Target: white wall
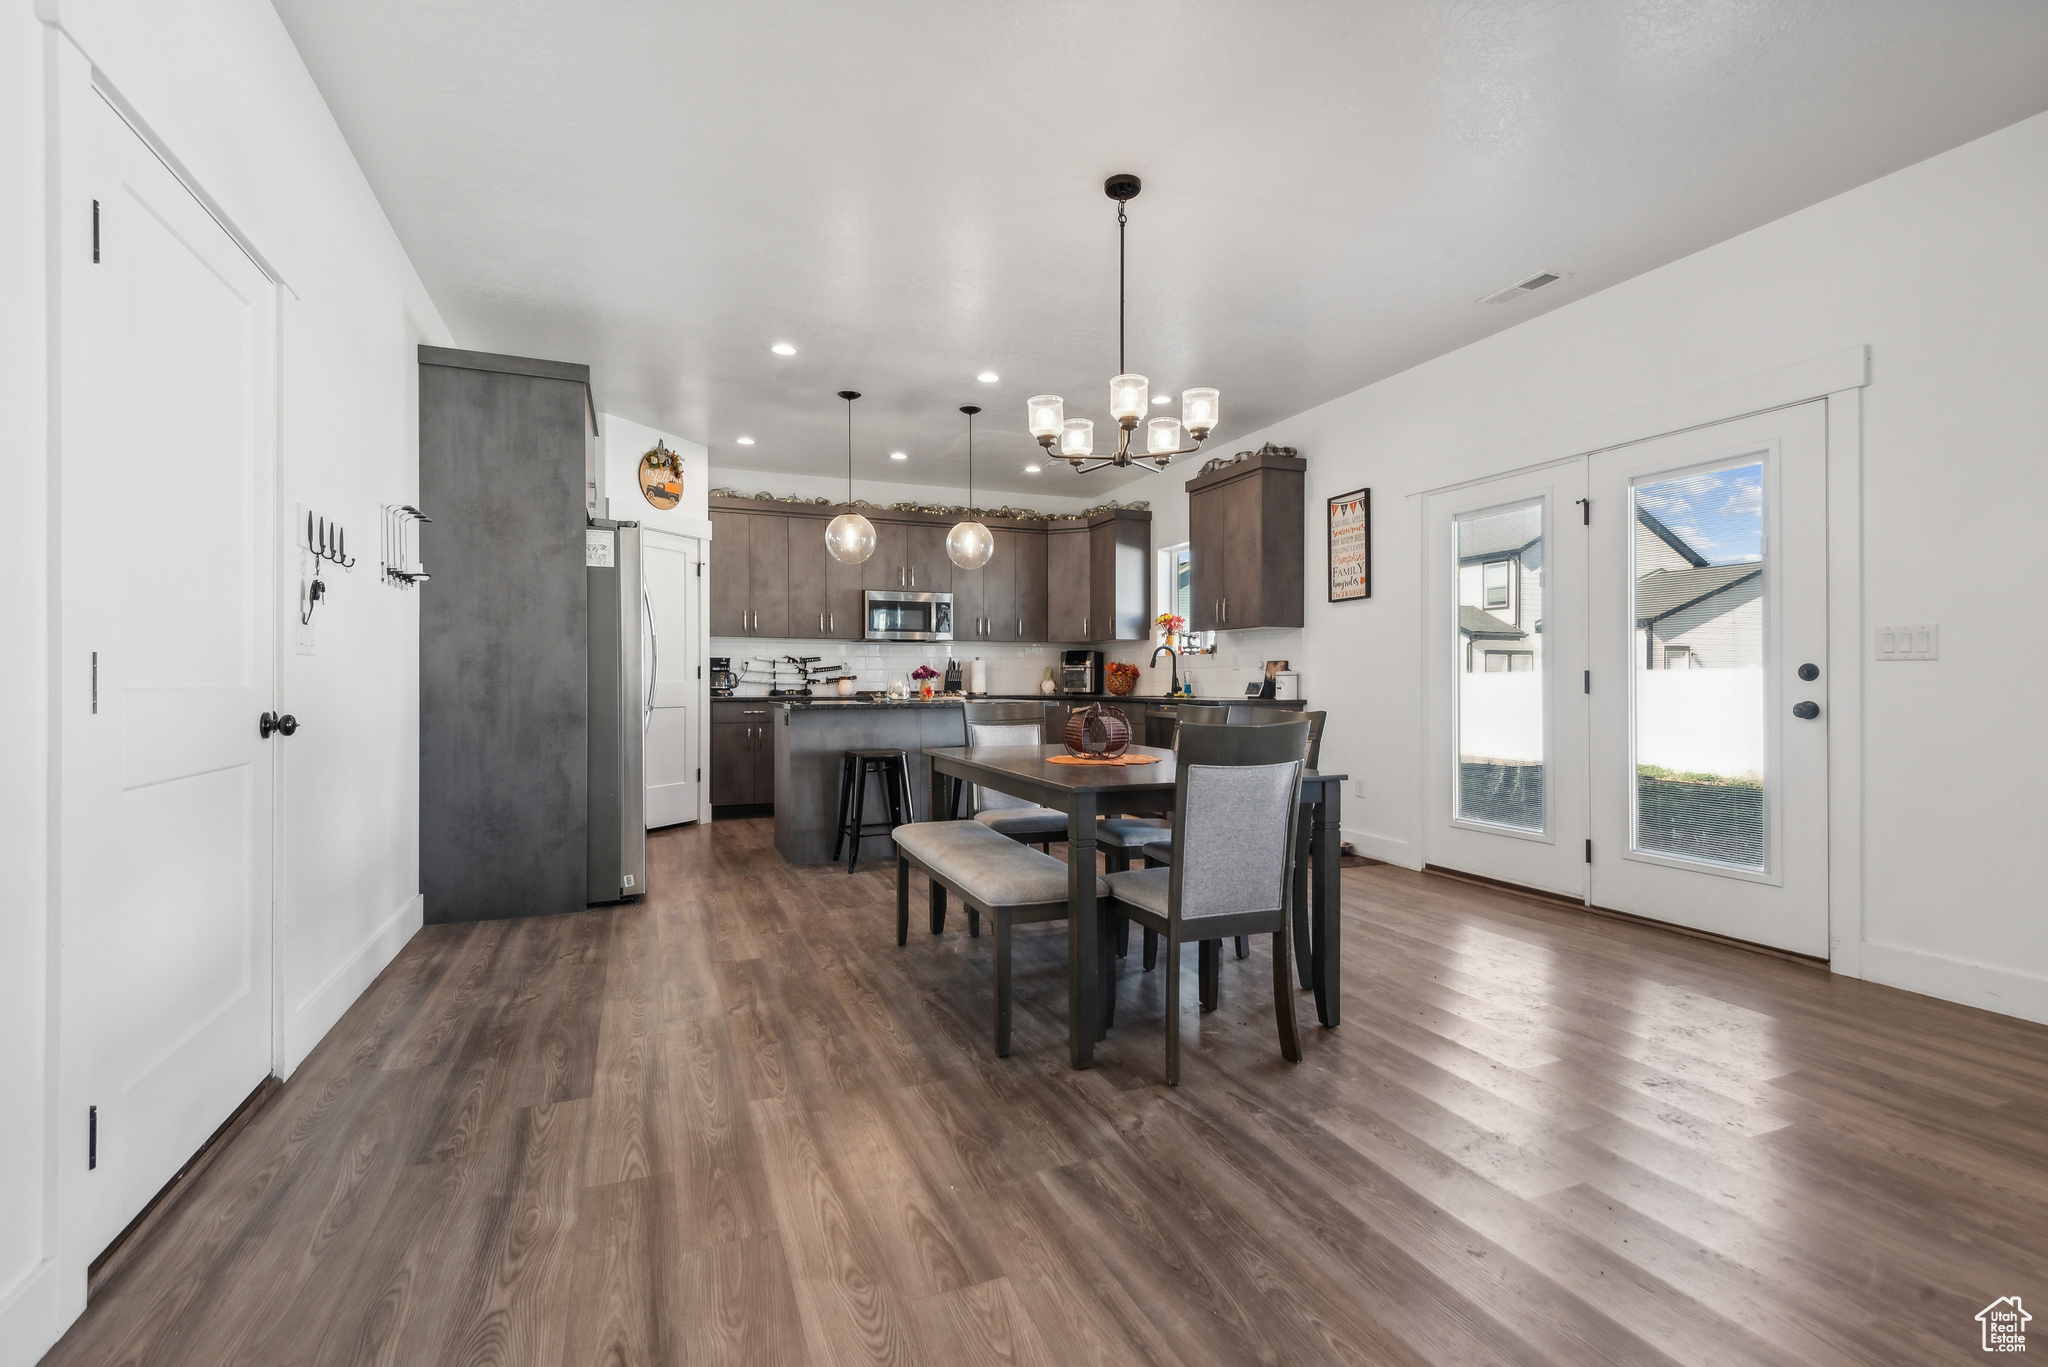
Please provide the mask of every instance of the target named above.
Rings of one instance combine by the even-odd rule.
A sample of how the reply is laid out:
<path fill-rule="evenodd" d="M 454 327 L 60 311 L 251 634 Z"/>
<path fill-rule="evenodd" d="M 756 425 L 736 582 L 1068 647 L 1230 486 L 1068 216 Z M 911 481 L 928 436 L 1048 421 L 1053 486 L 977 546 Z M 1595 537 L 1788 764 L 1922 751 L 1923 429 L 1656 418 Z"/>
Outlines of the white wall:
<path fill-rule="evenodd" d="M 261 0 L 193 0 L 173 7 L 132 0 L 5 0 L 0 5 L 0 342 L 0 415 L 7 458 L 0 465 L 0 626 L 9 648 L 0 654 L 0 900 L 0 1252 L 0 1367 L 33 1363 L 83 1306 L 86 1251 L 68 1246 L 59 1194 L 78 1179 L 84 1115 L 50 1061 L 65 1051 L 48 985 L 57 972 L 48 816 L 55 809 L 50 649 L 66 652 L 60 625 L 48 621 L 50 543 L 49 332 L 42 309 L 51 276 L 41 228 L 64 184 L 42 130 L 60 91 L 80 91 L 95 73 L 200 195 L 286 286 L 281 351 L 282 504 L 305 503 L 341 521 L 368 554 L 352 573 L 328 573 L 333 597 L 316 615 L 313 654 L 286 653 L 276 704 L 307 722 L 282 755 L 281 1067 L 294 1068 L 417 927 L 417 597 L 382 587 L 374 564 L 379 504 L 417 500 L 416 344 L 452 341 L 273 10 Z M 287 604 L 297 595 L 297 564 L 284 557 L 279 591 Z"/>
<path fill-rule="evenodd" d="M 707 511 L 710 470 L 706 447 L 609 413 L 599 415 L 600 440 L 599 507 L 610 501 L 609 517 L 688 535 L 701 535 Z M 638 461 L 660 440 L 683 458 L 683 486 L 681 502 L 673 509 L 661 510 L 647 502 L 638 485 Z"/>
<path fill-rule="evenodd" d="M 2048 498 L 2048 116 L 2043 114 L 1254 433 L 1228 440 L 1227 449 L 1294 444 L 1308 460 L 1308 616 L 1299 651 L 1306 695 L 1332 710 L 1324 759 L 1358 776 L 1345 813 L 1346 835 L 1380 858 L 1420 863 L 1418 511 L 1402 494 L 1406 472 L 1863 344 L 1871 346 L 1871 383 L 1863 392 L 1863 658 L 1834 661 L 1865 680 L 1862 973 L 1877 980 L 2048 1022 L 2048 925 L 2034 857 L 2048 808 L 2039 776 L 2048 757 L 2048 720 L 2040 707 L 2048 638 L 2011 629 L 2014 594 L 2034 576 L 2036 511 Z M 1323 593 L 1323 499 L 1362 485 L 1373 487 L 1373 598 L 1331 605 Z M 1896 622 L 1941 624 L 1943 659 L 1932 663 L 1871 663 L 1871 626 Z M 1173 470 L 1128 490 L 1152 499 L 1159 542 L 1169 540 L 1185 474 Z"/>

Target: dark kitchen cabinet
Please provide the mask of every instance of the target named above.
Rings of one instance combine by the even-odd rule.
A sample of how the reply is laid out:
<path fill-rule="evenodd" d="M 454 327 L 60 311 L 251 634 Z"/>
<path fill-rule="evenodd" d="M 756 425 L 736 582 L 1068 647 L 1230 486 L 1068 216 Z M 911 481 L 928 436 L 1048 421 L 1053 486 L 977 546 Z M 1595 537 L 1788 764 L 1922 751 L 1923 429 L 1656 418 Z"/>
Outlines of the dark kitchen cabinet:
<path fill-rule="evenodd" d="M 712 635 L 786 637 L 790 636 L 790 579 L 788 518 L 773 515 L 713 510 L 711 516 L 713 535 L 708 559 L 710 628 Z"/>
<path fill-rule="evenodd" d="M 952 577 L 953 619 L 955 640 L 965 642 L 991 639 L 987 633 L 985 606 L 986 587 L 990 576 L 1001 574 L 993 558 L 988 565 L 973 570 L 954 566 Z"/>
<path fill-rule="evenodd" d="M 1048 602 L 1047 622 L 1048 640 L 1059 642 L 1090 641 L 1090 536 L 1086 526 L 1080 523 L 1056 524 L 1046 535 Z"/>
<path fill-rule="evenodd" d="M 1022 639 L 1017 598 L 1017 579 L 1024 568 L 1020 562 L 1020 543 L 1028 540 L 1043 541 L 1042 534 L 1017 532 L 1004 529 L 991 529 L 994 547 L 990 562 L 984 569 L 981 605 L 985 624 L 982 639 L 995 641 L 1014 642 Z"/>
<path fill-rule="evenodd" d="M 1089 530 L 1088 640 L 1101 642 L 1143 640 L 1150 635 L 1150 534 L 1149 513 L 1142 519 L 1125 516 L 1119 512 L 1092 520 Z"/>
<path fill-rule="evenodd" d="M 864 565 L 846 565 L 831 557 L 825 546 L 826 517 L 792 516 L 787 519 L 790 637 L 798 639 L 860 639 Z"/>
<path fill-rule="evenodd" d="M 1191 569 L 1190 628 L 1196 630 L 1225 630 L 1260 627 L 1298 627 L 1304 624 L 1305 572 L 1304 535 L 1305 460 L 1264 451 L 1248 460 L 1188 480 Z"/>
<path fill-rule="evenodd" d="M 773 708 L 764 700 L 717 700 L 712 706 L 710 761 L 710 801 L 714 807 L 770 804 L 774 801 Z"/>
<path fill-rule="evenodd" d="M 1013 548 L 1016 556 L 1012 580 L 1016 615 L 1020 624 L 1015 635 L 1004 639 L 1032 642 L 1050 641 L 1048 617 L 1049 596 L 1048 537 L 1043 531 L 998 531 L 998 554 Z"/>

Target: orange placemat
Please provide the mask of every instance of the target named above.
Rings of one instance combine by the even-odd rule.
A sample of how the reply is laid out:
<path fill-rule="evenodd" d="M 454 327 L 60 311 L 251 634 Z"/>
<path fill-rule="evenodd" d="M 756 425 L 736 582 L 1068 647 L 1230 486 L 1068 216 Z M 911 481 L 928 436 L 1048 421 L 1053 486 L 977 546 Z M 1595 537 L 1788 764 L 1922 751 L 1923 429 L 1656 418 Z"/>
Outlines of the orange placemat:
<path fill-rule="evenodd" d="M 1048 763 L 1099 766 L 1140 765 L 1160 762 L 1158 756 L 1128 753 L 1120 756 L 1107 758 L 1093 757 L 1079 757 L 1068 755 L 1051 756 L 1046 759 Z"/>

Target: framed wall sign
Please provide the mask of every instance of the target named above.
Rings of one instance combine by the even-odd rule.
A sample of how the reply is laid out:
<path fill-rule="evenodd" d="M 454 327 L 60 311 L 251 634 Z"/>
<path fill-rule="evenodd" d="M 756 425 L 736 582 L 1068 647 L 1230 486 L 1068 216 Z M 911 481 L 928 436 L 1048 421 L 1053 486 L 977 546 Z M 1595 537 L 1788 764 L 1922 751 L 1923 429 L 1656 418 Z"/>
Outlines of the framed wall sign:
<path fill-rule="evenodd" d="M 1370 489 L 1362 489 L 1328 499 L 1328 546 L 1329 602 L 1336 602 L 1370 598 L 1371 592 Z"/>

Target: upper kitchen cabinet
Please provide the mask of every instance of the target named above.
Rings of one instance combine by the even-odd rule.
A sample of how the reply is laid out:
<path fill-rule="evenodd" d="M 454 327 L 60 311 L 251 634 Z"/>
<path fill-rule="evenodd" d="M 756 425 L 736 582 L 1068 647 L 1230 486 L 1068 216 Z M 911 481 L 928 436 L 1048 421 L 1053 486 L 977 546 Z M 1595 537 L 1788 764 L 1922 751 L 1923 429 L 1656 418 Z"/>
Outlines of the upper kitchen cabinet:
<path fill-rule="evenodd" d="M 862 635 L 862 614 L 865 565 L 846 565 L 830 556 L 825 544 L 825 530 L 830 519 L 824 516 L 790 515 L 787 519 L 790 637 L 800 639 L 860 639 Z"/>
<path fill-rule="evenodd" d="M 951 592 L 953 567 L 945 552 L 946 526 L 933 523 L 905 521 L 885 521 L 871 517 L 878 538 L 875 553 L 863 566 L 866 589 L 929 592 Z"/>
<path fill-rule="evenodd" d="M 1264 450 L 1247 460 L 1199 475 L 1187 483 L 1192 580 L 1189 625 L 1192 630 L 1225 630 L 1261 627 L 1298 627 L 1304 625 L 1304 509 L 1306 461 Z"/>
<path fill-rule="evenodd" d="M 789 517 L 711 509 L 713 533 L 709 556 L 710 632 L 715 635 L 787 638 L 790 634 Z"/>
<path fill-rule="evenodd" d="M 996 529 L 996 555 L 1013 557 L 1012 583 L 1017 624 L 1015 633 L 998 639 L 1034 642 L 1050 641 L 1048 625 L 1049 586 L 1048 571 L 1048 536 L 1041 530 Z"/>
<path fill-rule="evenodd" d="M 1053 523 L 1046 536 L 1047 639 L 1053 641 L 1099 642 L 1145 639 L 1149 633 L 1150 577 L 1150 512 L 1116 508 L 1086 522 Z"/>
<path fill-rule="evenodd" d="M 1091 602 L 1089 575 L 1091 556 L 1089 530 L 1083 523 L 1054 523 L 1046 534 L 1047 554 L 1047 641 L 1089 641 Z"/>

